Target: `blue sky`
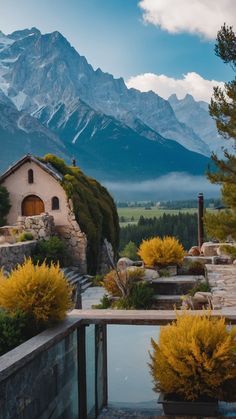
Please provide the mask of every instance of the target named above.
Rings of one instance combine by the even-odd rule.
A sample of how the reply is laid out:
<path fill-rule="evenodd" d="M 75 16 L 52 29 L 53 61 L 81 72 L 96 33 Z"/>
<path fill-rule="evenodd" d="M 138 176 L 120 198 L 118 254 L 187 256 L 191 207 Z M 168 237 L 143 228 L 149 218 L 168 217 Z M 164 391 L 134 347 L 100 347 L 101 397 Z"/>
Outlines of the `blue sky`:
<path fill-rule="evenodd" d="M 170 19 L 161 5 L 164 1 L 158 0 L 142 0 L 143 4 L 142 9 L 138 0 L 6 0 L 0 0 L 1 11 L 0 18 L 0 28 L 5 34 L 17 29 L 36 26 L 43 32 L 50 32 L 58 29 L 71 43 L 95 68 L 99 67 L 117 77 L 122 76 L 127 80 L 132 77 L 146 73 L 161 74 L 176 79 L 181 79 L 184 74 L 195 72 L 205 79 L 223 81 L 232 79 L 233 75 L 232 70 L 221 62 L 214 54 L 214 40 L 213 35 L 219 26 L 218 21 L 208 34 L 201 33 L 200 20 L 205 20 L 201 16 L 202 11 L 200 8 L 197 26 L 197 34 L 193 33 L 191 27 L 196 23 L 188 20 L 193 18 L 194 10 L 191 10 L 191 2 L 196 3 L 201 8 L 203 3 L 210 0 L 171 0 L 173 5 L 178 6 L 179 15 L 186 12 L 187 16 L 182 17 L 185 25 L 182 29 L 180 23 L 172 22 L 172 26 L 168 27 Z M 221 24 L 229 17 L 222 12 L 225 1 L 229 4 L 231 0 L 214 0 L 214 4 L 219 6 L 218 19 Z M 149 13 L 149 16 L 144 23 L 144 12 Z M 161 28 L 159 24 L 159 16 L 162 21 Z M 211 16 L 207 16 L 210 26 Z M 154 9 L 160 4 L 159 10 Z M 206 12 L 211 14 L 211 8 Z"/>

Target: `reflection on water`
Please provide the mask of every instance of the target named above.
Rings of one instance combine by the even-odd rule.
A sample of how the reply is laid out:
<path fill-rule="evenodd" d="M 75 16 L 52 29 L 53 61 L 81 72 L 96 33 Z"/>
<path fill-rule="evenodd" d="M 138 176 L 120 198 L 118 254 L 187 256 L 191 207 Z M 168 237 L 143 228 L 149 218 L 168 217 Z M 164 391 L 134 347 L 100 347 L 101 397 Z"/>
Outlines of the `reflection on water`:
<path fill-rule="evenodd" d="M 157 394 L 152 391 L 152 382 L 148 367 L 150 344 L 151 337 L 157 339 L 159 335 L 160 326 L 133 326 L 113 325 L 108 327 L 108 383 L 109 393 L 108 395 L 109 403 L 142 403 L 149 407 L 156 406 L 157 398 Z"/>

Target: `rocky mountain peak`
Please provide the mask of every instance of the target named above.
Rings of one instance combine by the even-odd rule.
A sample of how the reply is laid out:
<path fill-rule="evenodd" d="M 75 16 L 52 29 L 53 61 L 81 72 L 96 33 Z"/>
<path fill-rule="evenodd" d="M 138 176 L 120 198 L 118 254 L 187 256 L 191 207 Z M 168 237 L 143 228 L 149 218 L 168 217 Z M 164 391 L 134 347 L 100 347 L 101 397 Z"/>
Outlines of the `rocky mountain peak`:
<path fill-rule="evenodd" d="M 173 94 L 169 96 L 168 101 L 171 103 L 178 102 L 178 99 L 176 94 L 174 92 Z"/>
<path fill-rule="evenodd" d="M 195 101 L 194 97 L 190 94 L 187 93 L 183 99 L 181 99 L 185 102 L 190 103 L 196 102 Z"/>
<path fill-rule="evenodd" d="M 66 110 L 75 99 L 79 98 L 93 110 L 114 118 L 140 135 L 153 141 L 160 141 L 160 136 L 178 142 L 183 146 L 191 150 L 205 155 L 209 155 L 206 145 L 194 131 L 183 123 L 180 123 L 170 103 L 153 92 L 143 92 L 133 89 L 128 89 L 123 78 L 116 78 L 111 74 L 104 72 L 99 68 L 95 71 L 85 58 L 77 52 L 60 32 L 56 31 L 51 33 L 43 34 L 36 28 L 13 32 L 8 38 L 12 44 L 0 51 L 0 66 L 2 63 L 2 88 L 11 98 L 19 110 L 23 109 L 27 112 L 37 114 L 37 110 L 41 109 L 45 106 L 54 108 L 59 103 L 64 103 Z"/>
<path fill-rule="evenodd" d="M 40 36 L 41 34 L 40 30 L 35 27 L 30 28 L 32 29 L 25 28 L 27 29 L 19 30 L 15 31 L 8 35 L 7 36 L 11 39 L 17 40 L 22 39 L 28 36 L 32 36 L 35 35 Z"/>

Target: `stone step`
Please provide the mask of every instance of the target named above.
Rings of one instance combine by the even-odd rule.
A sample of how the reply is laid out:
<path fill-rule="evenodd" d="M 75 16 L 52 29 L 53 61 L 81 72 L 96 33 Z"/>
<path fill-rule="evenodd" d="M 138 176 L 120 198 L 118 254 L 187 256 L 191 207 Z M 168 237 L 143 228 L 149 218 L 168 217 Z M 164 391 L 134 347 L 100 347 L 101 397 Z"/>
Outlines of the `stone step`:
<path fill-rule="evenodd" d="M 69 268 L 63 268 L 62 270 L 67 277 L 71 277 L 72 276 L 77 275 L 84 276 L 79 272 L 78 268 L 77 270 Z"/>
<path fill-rule="evenodd" d="M 83 293 L 84 292 L 90 287 L 91 287 L 92 283 L 90 282 L 85 283 L 87 284 L 82 285 L 81 289 Z"/>
<path fill-rule="evenodd" d="M 154 295 L 153 300 L 154 309 L 167 310 L 172 310 L 176 307 L 177 308 L 181 307 L 182 303 L 182 295 Z"/>
<path fill-rule="evenodd" d="M 78 274 L 73 274 L 75 275 L 66 275 L 67 280 L 71 283 L 75 283 L 78 282 L 79 278 Z"/>
<path fill-rule="evenodd" d="M 151 285 L 153 289 L 156 294 L 165 295 L 184 295 L 188 293 L 191 289 L 199 283 L 199 282 L 204 281 L 204 277 L 202 276 L 185 275 L 181 276 L 167 277 L 162 277 L 151 281 Z"/>
<path fill-rule="evenodd" d="M 66 277 L 66 278 L 70 284 L 70 285 L 74 286 L 79 283 L 81 286 L 81 293 L 82 293 L 88 288 L 92 285 L 91 278 L 93 278 L 89 275 L 81 275 L 77 268 L 75 267 L 70 267 L 62 269 Z"/>
<path fill-rule="evenodd" d="M 84 289 L 88 289 L 86 288 L 91 287 L 92 283 L 91 281 L 83 281 L 85 282 L 81 283 L 81 288 Z"/>
<path fill-rule="evenodd" d="M 74 285 L 79 283 L 81 286 L 81 288 L 83 288 L 89 284 L 90 287 L 92 283 L 91 282 L 88 277 L 83 276 L 79 276 L 77 275 L 72 278 L 68 279 L 71 285 Z"/>
<path fill-rule="evenodd" d="M 71 268 L 70 268 L 66 267 L 68 268 L 63 268 L 61 269 L 65 275 L 65 276 L 71 272 Z"/>

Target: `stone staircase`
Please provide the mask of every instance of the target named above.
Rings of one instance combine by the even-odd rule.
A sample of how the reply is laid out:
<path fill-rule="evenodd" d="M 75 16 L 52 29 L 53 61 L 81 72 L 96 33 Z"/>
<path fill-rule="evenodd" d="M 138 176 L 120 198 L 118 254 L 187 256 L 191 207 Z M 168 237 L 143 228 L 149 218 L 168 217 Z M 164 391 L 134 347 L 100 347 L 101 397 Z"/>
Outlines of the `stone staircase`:
<path fill-rule="evenodd" d="M 187 294 L 192 288 L 200 282 L 204 280 L 204 277 L 200 275 L 177 275 L 179 276 L 166 277 L 162 277 L 151 281 L 151 285 L 153 289 L 155 294 L 153 298 L 154 304 L 156 309 L 169 310 L 169 309 L 178 308 L 182 305 L 182 296 Z"/>
<path fill-rule="evenodd" d="M 78 268 L 79 267 L 69 266 L 71 267 L 63 268 L 62 270 L 65 276 L 69 283 L 73 286 L 75 290 L 73 294 L 73 299 L 75 303 L 75 308 L 79 308 L 78 309 L 82 308 L 81 297 L 81 296 L 92 284 L 92 276 L 88 275 L 81 274 Z"/>

